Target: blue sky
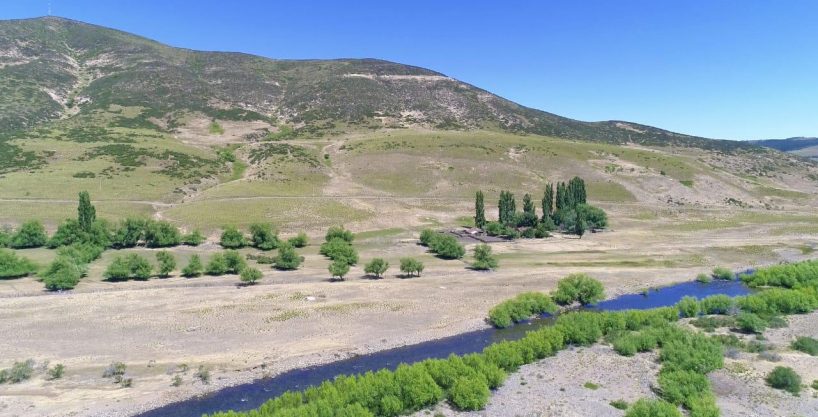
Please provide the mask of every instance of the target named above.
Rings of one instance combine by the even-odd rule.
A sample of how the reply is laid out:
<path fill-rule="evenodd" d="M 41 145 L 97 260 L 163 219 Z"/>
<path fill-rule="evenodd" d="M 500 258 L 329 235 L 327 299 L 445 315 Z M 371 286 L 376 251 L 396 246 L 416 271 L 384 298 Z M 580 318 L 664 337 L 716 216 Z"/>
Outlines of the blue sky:
<path fill-rule="evenodd" d="M 121 29 L 176 46 L 206 50 L 242 51 L 274 58 L 374 57 L 431 68 L 529 106 L 581 120 L 627 120 L 706 137 L 736 139 L 772 138 L 818 134 L 818 1 L 627 0 L 623 1 L 344 1 L 331 2 L 287 1 L 51 0 L 52 14 Z M 31 17 L 47 14 L 49 0 L 0 0 L 0 19 Z"/>

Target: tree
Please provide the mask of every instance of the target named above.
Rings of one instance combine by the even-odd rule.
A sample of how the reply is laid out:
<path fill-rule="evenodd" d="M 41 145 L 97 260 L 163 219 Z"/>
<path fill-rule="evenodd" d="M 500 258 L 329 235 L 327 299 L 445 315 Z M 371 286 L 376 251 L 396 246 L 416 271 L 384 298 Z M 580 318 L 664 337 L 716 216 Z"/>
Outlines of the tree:
<path fill-rule="evenodd" d="M 423 229 L 420 234 L 419 240 L 421 245 L 428 247 L 433 246 L 435 241 L 440 235 L 440 234 L 431 229 Z"/>
<path fill-rule="evenodd" d="M 343 260 L 339 259 L 334 261 L 329 265 L 328 269 L 330 273 L 332 278 L 338 277 L 338 279 L 343 280 L 345 275 L 349 272 L 350 268 L 349 264 Z"/>
<path fill-rule="evenodd" d="M 342 226 L 331 226 L 328 230 L 325 236 L 325 241 L 328 242 L 336 238 L 343 240 L 348 243 L 352 243 L 354 239 L 354 235 L 351 231 L 347 230 Z"/>
<path fill-rule="evenodd" d="M 217 253 L 212 256 L 209 261 L 206 268 L 206 272 L 208 275 L 217 276 L 226 274 L 229 270 L 225 257 L 223 253 Z"/>
<path fill-rule="evenodd" d="M 279 241 L 277 233 L 270 224 L 262 223 L 258 223 L 250 225 L 251 238 L 252 246 L 261 250 L 270 250 L 278 248 Z"/>
<path fill-rule="evenodd" d="M 342 260 L 349 265 L 355 265 L 358 261 L 358 254 L 354 247 L 347 241 L 339 237 L 333 237 L 330 241 L 323 243 L 318 252 L 334 261 L 338 261 Z"/>
<path fill-rule="evenodd" d="M 482 229 L 486 223 L 484 201 L 484 195 L 482 191 L 477 191 L 475 199 L 475 210 L 474 225 L 477 227 Z"/>
<path fill-rule="evenodd" d="M 308 242 L 308 238 L 306 234 L 307 233 L 301 232 L 296 236 L 291 238 L 287 240 L 293 247 L 298 248 L 302 248 L 307 246 Z"/>
<path fill-rule="evenodd" d="M 516 205 L 514 197 L 512 193 L 508 191 L 501 191 L 500 195 L 500 199 L 498 203 L 499 213 L 499 222 L 504 225 L 508 226 L 516 224 Z"/>
<path fill-rule="evenodd" d="M 201 275 L 203 270 L 203 266 L 201 260 L 199 256 L 194 254 L 190 259 L 188 265 L 182 269 L 182 275 L 189 278 L 192 277 L 197 277 Z"/>
<path fill-rule="evenodd" d="M 461 259 L 465 254 L 465 249 L 454 236 L 448 235 L 440 235 L 435 239 L 433 240 L 430 248 L 432 252 L 436 253 L 437 256 L 444 259 Z"/>
<path fill-rule="evenodd" d="M 262 278 L 263 275 L 261 271 L 255 268 L 247 267 L 241 271 L 240 276 L 240 280 L 248 285 L 252 285 Z"/>
<path fill-rule="evenodd" d="M 604 298 L 604 286 L 598 281 L 585 274 L 572 274 L 558 281 L 558 288 L 552 295 L 553 300 L 561 305 L 569 305 L 575 302 L 579 302 L 582 306 L 596 303 Z"/>
<path fill-rule="evenodd" d="M 65 257 L 59 257 L 50 264 L 40 275 L 43 279 L 46 289 L 53 291 L 58 291 L 72 289 L 78 284 L 82 276 L 81 268 L 76 263 Z"/>
<path fill-rule="evenodd" d="M 535 207 L 530 195 L 526 193 L 523 199 L 523 214 L 516 219 L 516 226 L 523 227 L 536 227 L 538 220 Z"/>
<path fill-rule="evenodd" d="M 484 378 L 481 378 L 476 375 L 470 376 L 462 376 L 457 379 L 453 385 L 449 394 L 452 403 L 460 410 L 467 410 L 474 411 L 483 409 L 488 401 L 490 394 L 490 390 Z"/>
<path fill-rule="evenodd" d="M 127 218 L 123 221 L 122 221 L 116 230 L 113 235 L 111 244 L 113 248 L 118 249 L 135 247 L 144 238 L 147 221 L 143 219 L 133 218 Z"/>
<path fill-rule="evenodd" d="M 366 264 L 364 270 L 366 274 L 373 275 L 379 279 L 386 271 L 389 267 L 389 263 L 381 258 L 373 258 L 370 262 Z"/>
<path fill-rule="evenodd" d="M 37 270 L 37 266 L 27 258 L 17 256 L 13 251 L 5 249 L 0 249 L 0 279 L 24 277 L 36 271 Z"/>
<path fill-rule="evenodd" d="M 17 232 L 11 237 L 11 247 L 17 249 L 42 247 L 47 243 L 48 239 L 43 225 L 39 221 L 31 220 L 32 221 L 25 222 Z"/>
<path fill-rule="evenodd" d="M 189 246 L 198 246 L 204 242 L 205 238 L 198 229 L 197 229 L 192 232 L 183 236 L 182 239 L 182 243 Z"/>
<path fill-rule="evenodd" d="M 573 205 L 586 204 L 587 197 L 586 194 L 585 184 L 583 179 L 577 176 L 576 176 L 570 180 L 568 184 L 568 192 L 570 196 L 571 201 Z"/>
<path fill-rule="evenodd" d="M 496 269 L 498 265 L 497 261 L 492 254 L 492 250 L 490 246 L 486 244 L 480 244 L 474 247 L 474 255 L 475 261 L 472 265 L 472 268 L 479 270 L 489 270 Z"/>
<path fill-rule="evenodd" d="M 281 243 L 278 248 L 278 255 L 275 261 L 275 265 L 276 269 L 285 270 L 295 270 L 300 266 L 304 258 L 297 253 L 292 245 L 288 243 Z"/>
<path fill-rule="evenodd" d="M 424 266 L 422 262 L 413 258 L 402 258 L 400 261 L 400 271 L 409 276 L 420 275 L 424 268 Z"/>
<path fill-rule="evenodd" d="M 585 233 L 587 229 L 587 224 L 585 218 L 585 213 L 581 211 L 577 211 L 577 216 L 576 221 L 574 227 L 574 233 L 581 239 Z"/>
<path fill-rule="evenodd" d="M 84 232 L 90 232 L 92 226 L 96 219 L 96 214 L 94 206 L 90 203 L 90 194 L 86 191 L 79 192 L 78 218 L 79 226 Z"/>
<path fill-rule="evenodd" d="M 145 234 L 144 234 L 146 246 L 153 248 L 178 246 L 181 242 L 181 236 L 177 228 L 173 225 L 166 221 L 148 221 L 145 228 Z"/>
<path fill-rule="evenodd" d="M 246 261 L 244 257 L 237 251 L 233 250 L 229 250 L 224 252 L 224 258 L 225 264 L 227 268 L 227 272 L 234 274 L 238 274 L 242 270 L 246 268 Z"/>
<path fill-rule="evenodd" d="M 174 256 L 170 253 L 166 251 L 161 251 L 156 253 L 156 258 L 159 266 L 158 271 L 159 276 L 163 278 L 168 277 L 170 273 L 176 268 L 176 262 Z"/>
<path fill-rule="evenodd" d="M 116 257 L 103 274 L 106 280 L 113 281 L 119 281 L 131 279 L 144 280 L 150 278 L 153 268 L 147 259 L 134 253 L 123 256 Z"/>
<path fill-rule="evenodd" d="M 236 227 L 232 226 L 228 226 L 223 229 L 220 241 L 220 245 L 224 248 L 229 249 L 238 249 L 243 247 L 247 244 L 246 240 L 244 236 Z"/>
<path fill-rule="evenodd" d="M 542 208 L 543 212 L 542 221 L 544 222 L 552 216 L 554 212 L 554 187 L 552 183 L 548 183 L 546 186 L 542 202 Z"/>

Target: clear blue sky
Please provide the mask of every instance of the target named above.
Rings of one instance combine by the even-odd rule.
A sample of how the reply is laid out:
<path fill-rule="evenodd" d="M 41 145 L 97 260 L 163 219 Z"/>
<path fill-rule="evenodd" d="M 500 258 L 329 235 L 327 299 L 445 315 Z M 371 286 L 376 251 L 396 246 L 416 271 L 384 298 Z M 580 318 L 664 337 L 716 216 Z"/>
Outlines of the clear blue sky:
<path fill-rule="evenodd" d="M 818 1 L 703 0 L 699 1 L 628 0 L 624 1 L 345 1 L 329 2 L 291 1 L 51 0 L 52 14 L 121 29 L 176 46 L 205 50 L 241 51 L 276 58 L 374 57 L 430 68 L 478 86 L 528 106 L 583 120 L 627 120 L 706 137 L 737 139 L 772 138 L 805 135 L 818 136 Z M 49 0 L 0 0 L 0 19 L 45 16 Z"/>

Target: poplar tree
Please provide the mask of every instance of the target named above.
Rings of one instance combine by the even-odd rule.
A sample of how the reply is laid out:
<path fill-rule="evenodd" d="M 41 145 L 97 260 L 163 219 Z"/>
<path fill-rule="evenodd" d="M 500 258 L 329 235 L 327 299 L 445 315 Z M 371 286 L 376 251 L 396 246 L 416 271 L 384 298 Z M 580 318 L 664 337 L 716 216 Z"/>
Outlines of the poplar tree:
<path fill-rule="evenodd" d="M 553 215 L 554 209 L 554 187 L 552 183 L 548 183 L 546 186 L 542 203 L 543 216 L 542 220 L 545 221 L 549 217 Z"/>
<path fill-rule="evenodd" d="M 486 222 L 484 204 L 484 195 L 482 191 L 476 191 L 475 208 L 475 213 L 474 222 L 475 226 L 482 229 L 485 226 Z"/>
<path fill-rule="evenodd" d="M 90 194 L 86 191 L 79 192 L 78 221 L 81 229 L 86 232 L 90 232 L 93 224 L 96 219 L 96 214 L 94 206 L 90 203 Z"/>

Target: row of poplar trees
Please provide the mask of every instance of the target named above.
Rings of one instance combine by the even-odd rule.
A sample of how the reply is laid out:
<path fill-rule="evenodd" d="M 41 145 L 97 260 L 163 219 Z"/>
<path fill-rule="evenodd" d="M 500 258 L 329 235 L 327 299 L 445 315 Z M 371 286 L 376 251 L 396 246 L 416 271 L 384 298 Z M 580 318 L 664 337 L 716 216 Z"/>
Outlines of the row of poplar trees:
<path fill-rule="evenodd" d="M 553 219 L 556 213 L 563 210 L 574 210 L 578 205 L 587 203 L 587 195 L 584 179 L 575 176 L 568 183 L 560 182 L 555 185 L 551 183 L 547 184 L 541 201 L 541 205 L 543 213 L 542 220 Z M 523 198 L 523 211 L 522 216 L 518 216 L 516 209 L 516 203 L 514 195 L 509 191 L 501 191 L 498 203 L 499 215 L 498 222 L 507 226 L 535 226 L 538 220 L 534 203 L 530 195 L 526 193 Z M 475 202 L 475 227 L 484 228 L 487 222 L 485 215 L 484 195 L 482 191 L 477 191 Z"/>

